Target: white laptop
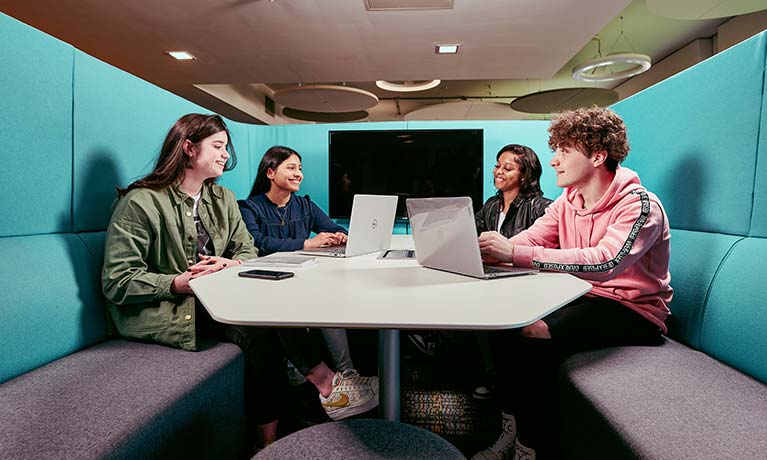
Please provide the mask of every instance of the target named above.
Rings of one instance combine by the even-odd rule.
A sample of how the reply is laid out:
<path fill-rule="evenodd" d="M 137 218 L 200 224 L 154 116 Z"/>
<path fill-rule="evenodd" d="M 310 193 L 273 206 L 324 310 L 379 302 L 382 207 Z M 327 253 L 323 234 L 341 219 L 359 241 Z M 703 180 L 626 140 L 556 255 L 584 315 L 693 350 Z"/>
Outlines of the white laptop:
<path fill-rule="evenodd" d="M 344 257 L 350 257 L 385 250 L 389 248 L 391 240 L 398 198 L 397 196 L 381 195 L 368 195 L 356 194 L 353 199 L 347 243 L 343 245 L 308 249 L 299 251 L 300 253 L 321 256 Z"/>
<path fill-rule="evenodd" d="M 481 258 L 471 199 L 467 197 L 457 197 L 455 198 L 411 198 L 406 200 L 406 204 L 414 241 L 417 261 L 422 266 L 483 279 L 538 273 L 536 269 L 524 268 L 499 265 L 484 265 Z"/>

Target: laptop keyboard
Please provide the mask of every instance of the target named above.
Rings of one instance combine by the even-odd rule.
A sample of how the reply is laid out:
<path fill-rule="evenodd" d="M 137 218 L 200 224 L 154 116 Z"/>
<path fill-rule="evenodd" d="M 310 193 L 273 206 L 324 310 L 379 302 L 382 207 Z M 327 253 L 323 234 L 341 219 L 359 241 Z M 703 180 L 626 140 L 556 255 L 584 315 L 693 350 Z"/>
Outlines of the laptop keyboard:
<path fill-rule="evenodd" d="M 319 248 L 315 251 L 318 252 L 328 254 L 338 255 L 345 254 L 346 248 L 345 244 L 341 246 L 331 246 L 327 247 Z"/>
<path fill-rule="evenodd" d="M 487 274 L 500 273 L 504 273 L 508 272 L 508 270 L 501 268 L 493 266 L 484 265 L 483 268 L 484 273 Z"/>

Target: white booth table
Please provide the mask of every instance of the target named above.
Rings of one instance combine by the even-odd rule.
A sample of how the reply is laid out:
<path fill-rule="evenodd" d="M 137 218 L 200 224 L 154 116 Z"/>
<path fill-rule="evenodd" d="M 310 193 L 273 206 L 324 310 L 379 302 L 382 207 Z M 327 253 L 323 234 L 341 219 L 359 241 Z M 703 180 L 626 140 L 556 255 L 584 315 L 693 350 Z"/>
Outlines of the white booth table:
<path fill-rule="evenodd" d="M 379 359 L 380 403 L 383 416 L 390 420 L 399 420 L 399 329 L 444 330 L 496 330 L 524 327 L 589 291 L 592 287 L 589 283 L 567 274 L 543 273 L 489 280 L 483 280 L 421 267 L 415 260 L 392 260 L 378 259 L 378 253 L 346 259 L 319 256 L 316 264 L 296 270 L 293 278 L 277 281 L 237 277 L 238 272 L 255 267 L 237 266 L 193 280 L 190 284 L 197 297 L 216 321 L 231 324 L 276 327 L 328 327 L 381 329 L 379 336 Z M 406 235 L 394 235 L 391 248 L 412 248 L 412 239 Z"/>

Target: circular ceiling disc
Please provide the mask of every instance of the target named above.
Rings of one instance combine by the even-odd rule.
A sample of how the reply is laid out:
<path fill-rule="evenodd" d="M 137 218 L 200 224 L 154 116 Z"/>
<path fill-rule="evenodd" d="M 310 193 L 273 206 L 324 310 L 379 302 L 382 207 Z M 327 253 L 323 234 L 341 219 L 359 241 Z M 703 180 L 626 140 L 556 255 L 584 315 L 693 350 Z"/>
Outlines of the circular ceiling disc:
<path fill-rule="evenodd" d="M 316 112 L 299 110 L 286 107 L 282 110 L 283 115 L 290 118 L 298 120 L 307 121 L 328 123 L 345 122 L 354 121 L 364 119 L 369 115 L 367 111 L 337 112 Z"/>
<path fill-rule="evenodd" d="M 619 99 L 619 95 L 616 91 L 602 88 L 584 87 L 576 88 L 564 88 L 538 92 L 519 97 L 510 103 L 512 109 L 520 112 L 531 113 L 551 113 L 596 105 L 601 107 L 610 105 Z"/>
<path fill-rule="evenodd" d="M 429 105 L 409 112 L 402 117 L 407 121 L 426 120 L 496 120 L 519 119 L 523 117 L 509 109 L 509 104 L 503 103 L 476 101 L 459 101 Z"/>
<path fill-rule="evenodd" d="M 280 90 L 274 93 L 274 100 L 282 106 L 304 111 L 333 113 L 361 111 L 376 106 L 379 98 L 373 93 L 357 88 L 333 85 L 303 85 Z"/>

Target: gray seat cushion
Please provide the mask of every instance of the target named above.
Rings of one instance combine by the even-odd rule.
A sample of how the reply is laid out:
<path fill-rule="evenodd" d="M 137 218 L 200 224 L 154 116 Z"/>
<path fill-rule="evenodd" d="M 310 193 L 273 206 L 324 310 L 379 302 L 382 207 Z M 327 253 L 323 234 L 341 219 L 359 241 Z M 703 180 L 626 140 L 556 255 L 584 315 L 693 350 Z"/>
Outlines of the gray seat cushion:
<path fill-rule="evenodd" d="M 253 460 L 319 459 L 328 460 L 382 460 L 387 459 L 396 460 L 425 459 L 456 460 L 465 458 L 458 449 L 445 440 L 426 430 L 402 423 L 375 419 L 354 419 L 318 425 L 299 431 L 279 440 L 257 454 Z"/>
<path fill-rule="evenodd" d="M 606 349 L 575 355 L 565 363 L 563 376 L 562 421 L 563 450 L 569 458 L 598 458 L 687 459 L 762 458 L 767 448 L 767 385 L 743 374 L 702 353 L 668 339 L 664 345 L 656 347 L 623 347 Z"/>
<path fill-rule="evenodd" d="M 244 440 L 243 359 L 238 346 L 225 343 L 206 343 L 199 352 L 187 352 L 158 345 L 118 340 L 111 340 L 77 352 L 0 385 L 0 458 L 112 459 L 235 458 L 242 453 Z"/>

